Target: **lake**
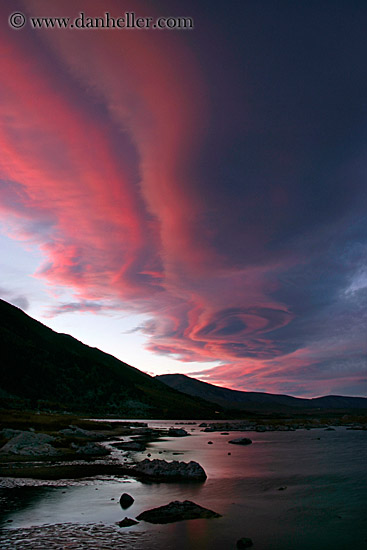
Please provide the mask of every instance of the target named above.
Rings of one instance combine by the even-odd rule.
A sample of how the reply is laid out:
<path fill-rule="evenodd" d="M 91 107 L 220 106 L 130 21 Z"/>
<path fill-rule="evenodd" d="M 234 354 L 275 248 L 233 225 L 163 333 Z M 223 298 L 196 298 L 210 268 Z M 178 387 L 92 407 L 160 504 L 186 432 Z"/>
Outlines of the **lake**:
<path fill-rule="evenodd" d="M 220 432 L 204 433 L 197 424 L 182 426 L 192 434 L 188 437 L 162 439 L 149 445 L 145 452 L 133 454 L 138 461 L 151 452 L 151 458 L 185 460 L 195 460 L 203 466 L 208 476 L 204 484 L 160 483 L 144 483 L 130 479 L 101 478 L 73 483 L 60 487 L 31 487 L 11 490 L 15 500 L 13 510 L 3 517 L 2 543 L 4 548 L 12 548 L 5 542 L 14 529 L 65 523 L 81 524 L 100 523 L 110 526 L 121 540 L 122 548 L 140 549 L 209 550 L 226 550 L 236 547 L 236 541 L 242 537 L 251 537 L 255 550 L 361 550 L 367 548 L 367 432 L 337 427 L 334 432 L 318 429 L 283 432 L 232 432 L 224 436 Z M 166 504 L 173 500 L 189 500 L 222 514 L 222 518 L 207 520 L 199 519 L 165 525 L 153 525 L 143 522 L 131 528 L 118 528 L 114 524 L 126 516 L 134 518 L 144 510 Z M 123 491 L 131 494 L 136 502 L 127 510 L 121 510 L 118 500 Z M 229 440 L 242 436 L 251 437 L 253 445 L 243 446 L 228 444 Z M 175 421 L 148 421 L 149 427 L 162 427 L 175 426 Z M 104 546 L 96 542 L 95 550 Z M 58 548 L 70 548 L 70 544 L 62 546 Z"/>

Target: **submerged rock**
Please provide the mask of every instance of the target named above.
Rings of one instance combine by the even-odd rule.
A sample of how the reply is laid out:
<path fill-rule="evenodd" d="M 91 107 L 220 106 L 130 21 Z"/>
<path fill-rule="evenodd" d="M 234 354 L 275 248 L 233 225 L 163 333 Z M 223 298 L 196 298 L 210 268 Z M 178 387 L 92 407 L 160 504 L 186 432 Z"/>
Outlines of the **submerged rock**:
<path fill-rule="evenodd" d="M 235 438 L 237 439 L 230 440 L 229 443 L 233 444 L 242 445 L 248 445 L 252 444 L 252 440 L 248 438 Z"/>
<path fill-rule="evenodd" d="M 239 539 L 236 544 L 237 549 L 241 549 L 240 550 L 248 548 L 253 546 L 253 542 L 251 538 L 244 537 L 240 539 Z"/>
<path fill-rule="evenodd" d="M 221 515 L 213 511 L 200 506 L 191 501 L 185 500 L 187 501 L 174 501 L 166 505 L 145 511 L 138 516 L 137 519 L 156 524 L 163 524 L 185 520 L 203 518 L 216 518 L 221 517 Z"/>
<path fill-rule="evenodd" d="M 131 518 L 125 517 L 124 519 L 117 523 L 120 527 L 127 527 L 135 525 L 139 523 L 139 522 Z"/>
<path fill-rule="evenodd" d="M 123 493 L 120 498 L 120 504 L 123 509 L 126 509 L 132 505 L 134 501 L 134 498 L 130 495 L 126 493 Z"/>
<path fill-rule="evenodd" d="M 168 436 L 175 437 L 182 437 L 191 435 L 185 430 L 186 429 L 181 428 L 170 428 L 168 431 Z"/>
<path fill-rule="evenodd" d="M 191 460 L 189 463 L 181 462 L 174 460 L 170 462 L 164 460 L 156 459 L 151 460 L 145 459 L 134 466 L 133 470 L 134 472 L 150 479 L 167 481 L 168 480 L 206 481 L 207 476 L 201 465 Z"/>

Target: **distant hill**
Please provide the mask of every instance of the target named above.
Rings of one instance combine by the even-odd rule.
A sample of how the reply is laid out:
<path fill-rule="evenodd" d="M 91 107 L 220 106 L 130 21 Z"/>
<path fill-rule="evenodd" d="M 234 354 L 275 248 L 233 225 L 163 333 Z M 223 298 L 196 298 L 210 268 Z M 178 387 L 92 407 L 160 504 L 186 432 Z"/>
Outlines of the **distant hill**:
<path fill-rule="evenodd" d="M 138 370 L 95 348 L 91 348 L 68 335 L 57 333 L 30 317 L 19 309 L 0 299 L 0 348 L 1 352 L 0 371 L 0 405 L 4 408 L 20 408 L 62 410 L 77 412 L 90 412 L 96 414 L 116 414 L 127 417 L 192 418 L 216 418 L 221 417 L 215 411 L 216 407 L 197 398 L 193 398 L 168 387 L 160 381 Z"/>
<path fill-rule="evenodd" d="M 156 378 L 171 387 L 191 396 L 201 398 L 219 405 L 224 408 L 241 411 L 264 412 L 290 412 L 294 413 L 298 411 L 337 410 L 352 410 L 363 409 L 367 410 L 367 398 L 358 397 L 328 396 L 311 399 L 296 398 L 291 396 L 257 392 L 249 392 L 233 390 L 216 386 L 181 374 L 169 374 L 156 376 Z"/>

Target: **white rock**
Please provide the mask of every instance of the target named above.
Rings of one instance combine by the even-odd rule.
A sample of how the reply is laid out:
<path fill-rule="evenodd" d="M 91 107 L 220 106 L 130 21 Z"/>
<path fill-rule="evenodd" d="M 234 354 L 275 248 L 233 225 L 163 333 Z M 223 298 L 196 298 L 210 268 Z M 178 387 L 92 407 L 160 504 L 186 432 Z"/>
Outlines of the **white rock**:
<path fill-rule="evenodd" d="M 23 431 L 8 441 L 0 450 L 1 453 L 8 453 L 20 455 L 48 455 L 50 456 L 58 454 L 58 451 L 49 443 L 55 440 L 56 438 L 47 434 L 40 433 L 36 433 L 29 431 Z"/>

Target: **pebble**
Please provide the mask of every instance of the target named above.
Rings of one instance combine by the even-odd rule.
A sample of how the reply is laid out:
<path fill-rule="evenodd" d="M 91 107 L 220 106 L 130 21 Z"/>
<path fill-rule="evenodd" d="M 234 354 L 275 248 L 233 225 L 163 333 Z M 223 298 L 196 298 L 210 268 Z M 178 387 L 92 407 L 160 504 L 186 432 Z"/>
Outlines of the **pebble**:
<path fill-rule="evenodd" d="M 46 525 L 34 527 L 2 530 L 0 534 L 0 546 L 1 550 L 43 550 L 114 550 L 118 549 L 135 550 L 139 550 L 143 547 L 147 547 L 146 534 L 141 532 L 121 532 L 120 528 L 102 524 L 79 524 L 66 523 L 62 524 Z"/>

